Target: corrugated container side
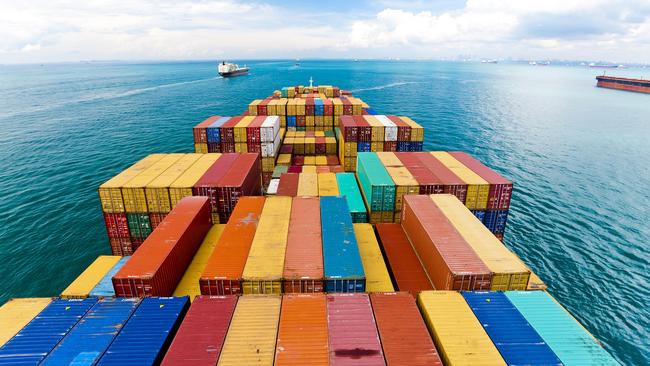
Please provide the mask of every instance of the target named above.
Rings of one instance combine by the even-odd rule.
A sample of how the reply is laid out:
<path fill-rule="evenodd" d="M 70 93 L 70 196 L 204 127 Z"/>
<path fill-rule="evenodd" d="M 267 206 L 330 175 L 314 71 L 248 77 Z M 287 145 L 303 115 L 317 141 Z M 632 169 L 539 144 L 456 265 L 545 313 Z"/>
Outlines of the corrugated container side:
<path fill-rule="evenodd" d="M 366 280 L 366 292 L 394 292 L 393 285 L 376 238 L 375 233 L 371 224 L 354 224 L 354 229 L 362 262 Z"/>
<path fill-rule="evenodd" d="M 292 294 L 283 296 L 280 317 L 274 365 L 278 366 L 287 365 L 321 365 L 325 366 L 329 365 L 328 327 L 327 322 L 327 303 L 325 294 Z"/>
<path fill-rule="evenodd" d="M 298 189 L 299 183 L 299 177 L 300 177 L 299 173 L 285 173 L 281 175 L 277 195 L 280 196 L 286 196 L 293 197 L 297 196 Z"/>
<path fill-rule="evenodd" d="M 323 262 L 321 234 L 320 202 L 318 197 L 294 197 L 292 204 L 290 222 L 288 233 L 287 244 L 283 274 L 285 293 L 302 292 L 323 292 Z"/>
<path fill-rule="evenodd" d="M 457 160 L 447 152 L 431 152 L 436 158 L 467 184 L 467 190 L 465 204 L 469 209 L 476 210 L 484 210 L 487 206 L 489 191 L 489 183 Z"/>
<path fill-rule="evenodd" d="M 299 173 L 299 180 L 297 190 L 297 196 L 309 196 L 318 197 L 318 177 L 316 173 Z"/>
<path fill-rule="evenodd" d="M 112 282 L 112 278 L 123 266 L 130 258 L 130 256 L 126 256 L 120 258 L 118 262 L 114 265 L 90 292 L 88 296 L 101 297 L 114 297 L 115 294 Z"/>
<path fill-rule="evenodd" d="M 124 201 L 124 205 L 126 213 L 147 213 L 148 209 L 145 190 L 146 186 L 185 155 L 186 154 L 165 154 L 164 157 L 136 176 L 127 182 L 122 187 L 122 194 Z"/>
<path fill-rule="evenodd" d="M 437 349 L 445 365 L 507 365 L 460 293 L 451 291 L 424 291 L 418 295 L 418 305 L 435 343 Z"/>
<path fill-rule="evenodd" d="M 346 198 L 349 207 L 353 222 L 358 223 L 363 223 L 368 222 L 368 217 L 366 208 L 354 174 L 352 173 L 336 173 L 336 176 L 339 193 Z"/>
<path fill-rule="evenodd" d="M 255 196 L 261 194 L 261 167 L 259 154 L 247 153 L 241 155 L 233 165 L 233 166 L 223 178 L 218 182 L 219 198 L 219 216 L 221 222 L 226 222 L 240 197 L 245 196 Z"/>
<path fill-rule="evenodd" d="M 365 199 L 370 211 L 394 211 L 395 203 L 395 186 L 393 181 L 385 168 L 375 153 L 359 153 L 357 157 L 358 173 L 357 173 Z"/>
<path fill-rule="evenodd" d="M 431 154 L 427 152 L 423 152 L 421 153 L 415 153 L 415 155 L 427 169 L 443 183 L 443 192 L 455 195 L 461 202 L 465 203 L 467 191 L 467 184 Z"/>
<path fill-rule="evenodd" d="M 416 154 L 407 152 L 399 152 L 394 154 L 403 164 L 408 170 L 417 182 L 420 188 L 420 194 L 426 194 L 443 193 L 444 189 L 444 184 L 441 179 L 433 174 L 422 162 L 417 156 Z"/>
<path fill-rule="evenodd" d="M 61 298 L 83 298 L 88 297 L 89 294 L 93 289 L 120 259 L 120 256 L 107 256 L 103 255 L 97 257 L 65 290 L 60 294 Z"/>
<path fill-rule="evenodd" d="M 395 195 L 395 203 L 394 210 L 397 212 L 401 211 L 402 205 L 402 199 L 404 195 L 411 194 L 419 194 L 420 189 L 418 183 L 410 173 L 406 167 L 386 167 L 386 169 L 394 183 L 396 192 Z"/>
<path fill-rule="evenodd" d="M 339 196 L 339 191 L 338 187 L 335 173 L 318 173 L 318 196 Z"/>
<path fill-rule="evenodd" d="M 204 174 L 195 183 L 192 190 L 192 195 L 197 196 L 205 196 L 209 198 L 211 208 L 211 212 L 220 212 L 220 205 L 219 192 L 220 182 L 223 177 L 228 174 L 231 169 L 240 156 L 237 152 L 233 154 L 222 154 L 220 158 L 206 170 Z"/>
<path fill-rule="evenodd" d="M 164 171 L 156 178 L 147 184 L 145 188 L 148 210 L 147 212 L 154 213 L 166 213 L 172 210 L 169 192 L 169 186 L 187 171 L 202 156 L 199 154 L 186 154 Z"/>
<path fill-rule="evenodd" d="M 203 154 L 197 161 L 196 163 L 186 170 L 184 174 L 171 184 L 169 188 L 171 204 L 172 208 L 176 206 L 177 202 L 183 198 L 188 196 L 192 196 L 193 191 L 193 187 L 209 168 L 220 158 L 222 154 L 217 153 Z"/>
<path fill-rule="evenodd" d="M 9 300 L 0 307 L 0 324 L 3 324 L 0 328 L 0 348 L 23 328 L 27 324 L 33 319 L 48 305 L 52 302 L 52 298 L 14 298 Z"/>
<path fill-rule="evenodd" d="M 353 294 L 327 294 L 327 313 L 329 344 L 330 365 L 334 366 L 345 365 L 355 365 L 374 366 L 385 365 L 380 339 L 368 295 L 364 293 L 357 293 Z"/>
<path fill-rule="evenodd" d="M 490 188 L 487 207 L 488 210 L 501 210 L 509 208 L 513 189 L 513 183 L 468 154 L 463 152 L 449 152 L 453 157 L 490 183 Z"/>
<path fill-rule="evenodd" d="M 281 305 L 281 297 L 276 295 L 252 295 L 239 298 L 217 365 L 221 366 L 258 365 L 273 365 Z"/>
<path fill-rule="evenodd" d="M 219 358 L 234 311 L 237 301 L 237 296 L 228 295 L 226 296 L 198 296 L 192 303 L 179 328 L 162 362 L 163 366 L 185 365 L 189 364 L 199 366 L 211 366 L 216 364 Z"/>
<path fill-rule="evenodd" d="M 382 347 L 387 364 L 391 366 L 422 366 L 443 365 L 414 299 L 411 294 L 404 292 L 389 292 L 387 293 L 376 293 L 370 294 L 371 302 L 381 341 Z"/>

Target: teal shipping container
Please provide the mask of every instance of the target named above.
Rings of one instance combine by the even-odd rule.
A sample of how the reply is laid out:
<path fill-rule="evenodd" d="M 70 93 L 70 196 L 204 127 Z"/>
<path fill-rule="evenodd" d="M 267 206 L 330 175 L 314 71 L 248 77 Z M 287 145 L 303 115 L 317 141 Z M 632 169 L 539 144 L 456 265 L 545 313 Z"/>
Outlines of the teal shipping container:
<path fill-rule="evenodd" d="M 354 173 L 336 173 L 337 184 L 340 195 L 345 197 L 349 208 L 353 223 L 368 223 L 368 218 L 367 211 Z"/>
<path fill-rule="evenodd" d="M 131 256 L 125 256 L 120 259 L 111 269 L 90 292 L 88 296 L 95 297 L 114 297 L 115 295 L 114 289 L 112 281 L 112 277 L 117 273 L 128 260 Z"/>
<path fill-rule="evenodd" d="M 393 211 L 395 204 L 395 193 L 396 189 L 394 183 L 389 174 L 375 153 L 369 152 L 359 152 L 357 158 L 357 173 L 363 194 L 370 211 Z"/>

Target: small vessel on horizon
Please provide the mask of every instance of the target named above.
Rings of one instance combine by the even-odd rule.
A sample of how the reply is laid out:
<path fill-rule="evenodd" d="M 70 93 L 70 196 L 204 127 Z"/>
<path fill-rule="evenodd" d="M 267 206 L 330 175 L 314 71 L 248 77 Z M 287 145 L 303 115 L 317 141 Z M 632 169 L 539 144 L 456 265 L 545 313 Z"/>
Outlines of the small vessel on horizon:
<path fill-rule="evenodd" d="M 598 64 L 591 62 L 588 66 L 592 68 L 618 68 L 622 66 L 623 65 L 607 64 Z"/>
<path fill-rule="evenodd" d="M 497 64 L 498 62 L 498 60 L 493 59 L 490 59 L 486 60 L 482 60 L 481 63 L 493 64 Z"/>
<path fill-rule="evenodd" d="M 226 63 L 225 61 L 218 65 L 218 71 L 219 75 L 223 77 L 227 77 L 245 75 L 249 73 L 249 68 L 245 65 L 242 67 L 236 64 L 232 63 Z"/>

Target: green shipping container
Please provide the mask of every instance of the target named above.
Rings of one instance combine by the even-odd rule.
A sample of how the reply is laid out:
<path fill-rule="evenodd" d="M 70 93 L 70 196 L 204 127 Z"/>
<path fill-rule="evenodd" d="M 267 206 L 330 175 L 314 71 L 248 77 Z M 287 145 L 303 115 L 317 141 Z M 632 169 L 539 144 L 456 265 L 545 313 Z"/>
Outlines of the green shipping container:
<path fill-rule="evenodd" d="M 279 179 L 283 173 L 287 173 L 288 169 L 288 166 L 279 165 L 274 168 L 274 170 L 272 176 L 273 179 Z"/>
<path fill-rule="evenodd" d="M 362 192 L 369 206 L 369 211 L 393 211 L 395 204 L 395 186 L 393 181 L 385 168 L 375 153 L 369 152 L 359 152 L 357 156 L 357 172 L 361 186 Z"/>
<path fill-rule="evenodd" d="M 339 194 L 345 197 L 352 217 L 353 223 L 364 223 L 368 222 L 367 211 L 356 180 L 354 173 L 337 173 L 336 176 Z"/>
<path fill-rule="evenodd" d="M 140 238 L 146 238 L 151 234 L 152 230 L 149 215 L 145 213 L 127 213 L 127 220 L 131 237 Z"/>

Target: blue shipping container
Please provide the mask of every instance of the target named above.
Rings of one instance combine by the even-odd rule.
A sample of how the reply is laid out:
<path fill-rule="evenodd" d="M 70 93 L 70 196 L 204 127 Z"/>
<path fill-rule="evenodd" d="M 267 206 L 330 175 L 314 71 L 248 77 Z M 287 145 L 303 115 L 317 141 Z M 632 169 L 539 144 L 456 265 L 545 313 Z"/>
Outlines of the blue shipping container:
<path fill-rule="evenodd" d="M 132 298 L 103 299 L 96 303 L 63 339 L 51 352 L 41 365 L 92 365 L 96 363 L 109 346 L 140 303 L 140 299 Z"/>
<path fill-rule="evenodd" d="M 603 366 L 619 364 L 607 351 L 600 346 L 592 335 L 587 332 L 568 312 L 547 293 L 543 291 L 507 291 L 505 295 L 554 352 L 565 366 L 598 365 Z"/>
<path fill-rule="evenodd" d="M 325 286 L 325 292 L 365 292 L 365 275 L 348 206 L 345 197 L 337 196 L 325 196 L 320 198 L 322 234 Z"/>
<path fill-rule="evenodd" d="M 286 122 L 288 127 L 296 127 L 297 120 L 296 116 L 286 116 Z"/>
<path fill-rule="evenodd" d="M 410 143 L 406 141 L 399 141 L 397 147 L 397 151 L 400 152 L 408 152 L 410 149 Z"/>
<path fill-rule="evenodd" d="M 483 221 L 485 216 L 485 210 L 472 210 L 471 212 L 473 213 L 475 217 L 476 217 L 481 221 Z"/>
<path fill-rule="evenodd" d="M 89 294 L 89 296 L 94 297 L 115 297 L 114 289 L 112 281 L 112 277 L 117 273 L 128 260 L 131 256 L 125 256 L 120 259 L 93 289 Z"/>
<path fill-rule="evenodd" d="M 357 145 L 357 151 L 360 152 L 370 152 L 371 150 L 371 143 L 369 142 L 358 142 Z"/>
<path fill-rule="evenodd" d="M 370 108 L 365 108 L 366 113 L 370 115 L 376 115 L 378 114 L 374 109 Z"/>
<path fill-rule="evenodd" d="M 164 354 L 181 322 L 189 306 L 189 297 L 149 297 L 145 298 L 99 361 L 98 365 L 152 365 L 160 363 Z"/>
<path fill-rule="evenodd" d="M 315 98 L 314 101 L 314 111 L 316 116 L 320 116 L 324 115 L 324 105 L 322 99 L 318 98 Z"/>
<path fill-rule="evenodd" d="M 537 366 L 548 365 L 562 365 L 561 361 L 533 328 L 502 292 L 464 292 L 463 295 L 466 301 L 504 359 L 508 365 L 524 365 Z"/>
<path fill-rule="evenodd" d="M 206 134 L 207 142 L 216 143 L 220 143 L 221 139 L 220 136 L 220 132 L 219 128 L 232 117 L 222 117 L 216 120 L 216 121 L 206 128 Z"/>
<path fill-rule="evenodd" d="M 38 365 L 98 300 L 94 298 L 87 298 L 85 299 L 58 299 L 53 301 L 0 349 L 0 364 L 23 365 Z"/>
<path fill-rule="evenodd" d="M 484 225 L 491 231 L 494 233 L 504 233 L 508 214 L 509 210 L 489 210 L 485 212 L 483 220 Z"/>

